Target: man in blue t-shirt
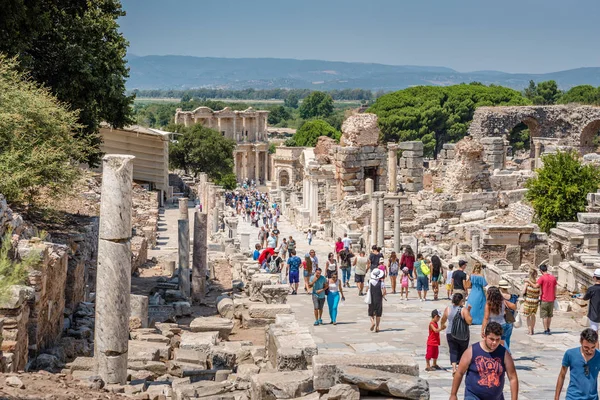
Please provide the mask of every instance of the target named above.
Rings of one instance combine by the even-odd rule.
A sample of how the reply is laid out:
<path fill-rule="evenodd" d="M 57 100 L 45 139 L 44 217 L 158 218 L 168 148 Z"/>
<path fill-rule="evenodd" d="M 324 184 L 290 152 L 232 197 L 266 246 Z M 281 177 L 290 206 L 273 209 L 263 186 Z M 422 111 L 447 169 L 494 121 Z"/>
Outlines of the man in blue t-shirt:
<path fill-rule="evenodd" d="M 316 268 L 314 276 L 310 280 L 308 284 L 309 288 L 312 288 L 312 297 L 314 308 L 315 323 L 313 324 L 316 326 L 323 323 L 322 318 L 323 309 L 326 297 L 325 292 L 328 286 L 328 280 L 320 273 L 322 272 L 320 268 Z"/>
<path fill-rule="evenodd" d="M 590 328 L 583 330 L 580 336 L 580 347 L 567 350 L 563 356 L 562 367 L 558 377 L 554 399 L 558 400 L 562 390 L 567 371 L 570 368 L 570 380 L 566 395 L 565 400 L 598 400 L 597 380 L 600 369 L 600 352 L 595 348 L 598 341 L 598 333 Z"/>
<path fill-rule="evenodd" d="M 257 243 L 255 246 L 255 249 L 253 253 L 253 260 L 256 261 L 257 261 L 260 256 L 261 245 Z"/>
<path fill-rule="evenodd" d="M 291 257 L 288 259 L 287 263 L 289 274 L 289 283 L 292 290 L 292 295 L 296 295 L 299 284 L 299 271 L 302 261 L 300 257 L 296 256 L 296 250 L 290 250 Z"/>

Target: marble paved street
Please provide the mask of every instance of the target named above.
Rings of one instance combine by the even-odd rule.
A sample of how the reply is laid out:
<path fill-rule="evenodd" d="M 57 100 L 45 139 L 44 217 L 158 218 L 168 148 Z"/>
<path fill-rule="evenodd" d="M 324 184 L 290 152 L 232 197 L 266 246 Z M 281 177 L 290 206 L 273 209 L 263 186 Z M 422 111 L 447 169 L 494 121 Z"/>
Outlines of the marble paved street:
<path fill-rule="evenodd" d="M 364 298 L 358 296 L 356 286 L 352 283 L 352 289 L 345 289 L 346 302 L 340 304 L 337 326 L 331 325 L 326 304 L 322 321 L 328 324 L 315 327 L 312 307 L 311 296 L 305 294 L 301 283 L 298 296 L 288 296 L 288 303 L 292 305 L 298 321 L 309 328 L 319 348 L 319 353 L 347 354 L 356 357 L 372 357 L 383 352 L 398 352 L 414 356 L 419 362 L 422 377 L 429 381 L 432 400 L 448 399 L 452 382 L 452 377 L 447 344 L 443 333 L 438 364 L 447 370 L 432 372 L 425 372 L 425 357 L 427 330 L 431 312 L 434 308 L 442 310 L 450 303 L 446 300 L 418 302 L 416 289 L 411 289 L 408 301 L 401 301 L 399 295 L 388 294 L 384 307 L 380 333 L 369 332 L 370 323 Z M 553 399 L 556 381 L 564 351 L 579 344 L 579 333 L 583 328 L 566 313 L 557 316 L 552 336 L 537 334 L 532 337 L 526 334 L 526 328 L 514 329 L 511 344 L 520 382 L 520 399 Z M 305 234 L 300 232 L 284 219 L 278 224 L 282 237 L 293 236 L 297 242 L 298 255 L 303 256 L 309 249 Z M 314 238 L 311 247 L 316 251 L 323 268 L 328 253 L 333 251 L 333 244 Z M 240 220 L 238 232 L 251 232 L 250 247 L 256 243 L 258 229 Z M 480 325 L 471 328 L 471 343 L 480 338 Z M 509 394 L 509 384 L 507 379 L 504 393 Z M 539 332 L 542 328 L 539 318 L 536 327 Z M 568 375 L 563 392 L 563 399 L 568 383 Z M 432 299 L 432 292 L 427 295 Z M 445 289 L 440 293 L 445 294 Z"/>

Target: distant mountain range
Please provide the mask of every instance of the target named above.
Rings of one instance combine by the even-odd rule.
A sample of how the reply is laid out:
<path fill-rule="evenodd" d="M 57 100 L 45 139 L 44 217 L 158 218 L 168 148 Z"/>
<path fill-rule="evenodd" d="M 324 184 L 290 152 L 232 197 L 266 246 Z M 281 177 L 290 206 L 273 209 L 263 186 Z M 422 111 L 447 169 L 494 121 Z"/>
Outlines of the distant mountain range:
<path fill-rule="evenodd" d="M 450 68 L 422 66 L 399 66 L 351 62 L 342 62 L 269 58 L 216 58 L 168 55 L 164 56 L 139 56 L 128 55 L 128 62 L 130 69 L 130 77 L 127 82 L 127 89 L 169 89 L 214 88 L 237 90 L 251 88 L 257 89 L 294 88 L 324 90 L 353 88 L 390 91 L 418 85 L 436 85 L 443 86 L 476 81 L 487 85 L 494 84 L 505 86 L 520 90 L 526 87 L 531 79 L 538 82 L 554 79 L 563 90 L 582 84 L 600 86 L 600 67 L 580 68 L 544 74 L 530 74 L 524 73 L 514 74 L 497 71 L 458 72 Z"/>

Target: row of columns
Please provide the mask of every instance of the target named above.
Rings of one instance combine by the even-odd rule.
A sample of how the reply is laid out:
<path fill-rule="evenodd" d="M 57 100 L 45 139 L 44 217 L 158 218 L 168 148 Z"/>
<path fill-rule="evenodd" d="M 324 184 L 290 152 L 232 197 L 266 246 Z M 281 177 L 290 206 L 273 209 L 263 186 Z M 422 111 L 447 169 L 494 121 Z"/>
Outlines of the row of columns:
<path fill-rule="evenodd" d="M 303 179 L 303 208 L 309 212 L 310 223 L 314 223 L 318 222 L 318 215 L 319 193 L 319 187 L 318 180 L 314 180 Z"/>
<path fill-rule="evenodd" d="M 373 192 L 371 198 L 370 242 L 371 246 L 376 245 L 380 247 L 384 247 L 385 231 L 384 227 L 385 221 L 385 202 L 386 198 L 384 192 Z M 400 252 L 401 242 L 400 209 L 400 196 L 394 196 L 388 198 L 394 200 L 394 251 Z"/>
<path fill-rule="evenodd" d="M 220 132 L 225 132 L 227 138 L 233 139 L 239 142 L 246 140 L 245 132 L 249 132 L 248 141 L 262 140 L 266 140 L 267 122 L 267 116 L 245 117 L 241 117 L 242 121 L 241 132 L 238 132 L 237 121 L 240 117 L 222 116 L 209 116 L 205 117 L 199 116 L 193 116 L 188 113 L 184 113 L 182 122 L 187 128 L 192 122 L 195 124 L 200 123 L 209 128 L 217 130 Z M 223 122 L 232 120 L 232 130 L 230 133 Z M 175 123 L 182 123 L 178 119 Z"/>
<path fill-rule="evenodd" d="M 239 150 L 234 152 L 234 172 L 239 179 L 243 180 L 248 179 L 260 180 L 267 181 L 268 155 L 268 151 L 263 151 L 255 149 L 254 152 L 254 174 L 251 174 L 251 170 L 249 167 L 249 151 Z M 238 163 L 238 154 L 241 154 L 241 167 Z M 263 165 L 262 174 L 260 167 L 261 163 Z"/>

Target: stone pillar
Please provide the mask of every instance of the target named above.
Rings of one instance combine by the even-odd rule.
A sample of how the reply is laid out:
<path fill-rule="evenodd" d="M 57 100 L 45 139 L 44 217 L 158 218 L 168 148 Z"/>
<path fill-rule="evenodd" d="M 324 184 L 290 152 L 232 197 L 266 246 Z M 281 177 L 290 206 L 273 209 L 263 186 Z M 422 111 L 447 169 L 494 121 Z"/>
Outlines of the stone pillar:
<path fill-rule="evenodd" d="M 208 217 L 207 213 L 194 212 L 194 236 L 192 270 L 192 299 L 195 304 L 204 301 L 207 266 L 207 245 L 208 229 L 207 227 Z"/>
<path fill-rule="evenodd" d="M 399 256 L 400 253 L 401 241 L 400 218 L 400 201 L 398 201 L 394 206 L 394 249 Z"/>
<path fill-rule="evenodd" d="M 189 297 L 190 295 L 189 253 L 190 253 L 189 224 L 189 219 L 178 219 L 178 246 L 179 268 L 179 287 L 184 296 Z"/>
<path fill-rule="evenodd" d="M 370 201 L 371 197 L 372 199 L 372 195 L 374 190 L 374 183 L 373 179 L 369 178 L 366 178 L 365 181 L 365 194 L 367 194 Z"/>
<path fill-rule="evenodd" d="M 139 318 L 141 323 L 141 328 L 148 328 L 148 305 L 149 301 L 148 296 L 142 295 L 138 295 L 130 294 L 130 317 L 135 318 Z"/>
<path fill-rule="evenodd" d="M 108 384 L 126 384 L 127 374 L 130 304 L 131 274 L 131 250 L 132 184 L 133 162 L 134 156 L 126 155 L 106 155 L 103 159 L 103 172 L 101 194 L 98 255 L 96 282 L 94 353 L 98 374 Z"/>
<path fill-rule="evenodd" d="M 388 192 L 393 193 L 397 193 L 397 153 L 398 145 L 394 143 L 388 143 L 388 174 L 389 178 L 388 183 Z"/>
<path fill-rule="evenodd" d="M 370 241 L 371 246 L 376 245 L 378 236 L 377 235 L 377 218 L 378 214 L 377 212 L 378 202 L 377 198 L 373 197 L 372 196 L 371 203 L 371 232 Z"/>
<path fill-rule="evenodd" d="M 384 198 L 383 194 L 380 194 L 378 201 L 379 202 L 378 207 L 377 230 L 377 238 L 378 246 L 384 247 Z"/>
<path fill-rule="evenodd" d="M 475 234 L 471 236 L 472 244 L 472 252 L 477 252 L 480 248 L 480 235 Z"/>
<path fill-rule="evenodd" d="M 319 196 L 318 181 L 312 181 L 311 184 L 311 202 L 310 206 L 311 216 L 311 223 L 313 223 L 317 222 L 318 218 L 318 210 Z"/>
<path fill-rule="evenodd" d="M 303 181 L 303 207 L 304 209 L 308 209 L 309 193 L 309 183 L 307 179 L 305 178 Z"/>
<path fill-rule="evenodd" d="M 234 173 L 236 176 L 236 181 L 239 177 L 238 176 L 239 173 L 238 170 L 237 153 L 238 152 L 234 152 L 233 154 L 234 162 Z"/>
<path fill-rule="evenodd" d="M 534 168 L 537 169 L 541 167 L 541 143 L 539 142 L 534 142 L 534 149 L 535 153 L 534 160 Z"/>
<path fill-rule="evenodd" d="M 243 251 L 247 251 L 250 247 L 250 233 L 241 233 L 240 236 L 240 250 Z"/>
<path fill-rule="evenodd" d="M 246 148 L 242 154 L 242 179 L 244 179 L 248 178 L 248 157 L 247 150 Z"/>
<path fill-rule="evenodd" d="M 179 208 L 179 219 L 182 219 L 189 220 L 188 207 L 188 198 L 186 197 L 182 197 L 184 198 L 179 198 L 178 202 Z"/>
<path fill-rule="evenodd" d="M 238 133 L 236 127 L 236 123 L 237 115 L 234 115 L 233 120 L 233 136 L 234 140 L 238 141 Z"/>
<path fill-rule="evenodd" d="M 173 277 L 175 273 L 176 269 L 176 261 L 168 261 L 167 266 L 167 275 L 170 275 L 168 276 Z"/>
<path fill-rule="evenodd" d="M 259 176 L 259 164 L 260 156 L 258 148 L 255 148 L 255 173 L 254 171 L 255 178 L 254 178 L 258 186 Z"/>

